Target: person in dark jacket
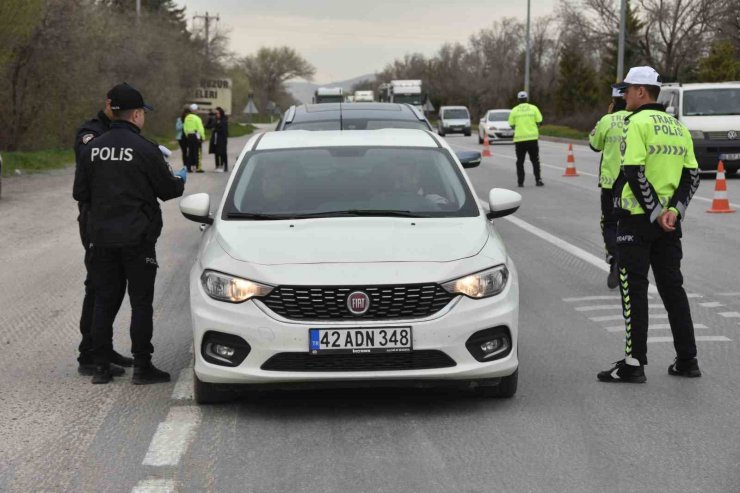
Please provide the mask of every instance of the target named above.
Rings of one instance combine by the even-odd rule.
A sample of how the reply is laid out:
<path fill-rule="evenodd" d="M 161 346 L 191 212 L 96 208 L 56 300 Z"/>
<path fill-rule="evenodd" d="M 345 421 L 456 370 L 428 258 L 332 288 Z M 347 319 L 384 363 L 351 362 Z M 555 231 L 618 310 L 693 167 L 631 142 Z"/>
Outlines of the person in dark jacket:
<path fill-rule="evenodd" d="M 212 130 L 209 146 L 209 154 L 215 154 L 215 161 L 216 171 L 223 172 L 228 172 L 227 144 L 228 138 L 228 118 L 222 107 L 217 107 L 215 114 L 210 117 L 205 127 Z"/>
<path fill-rule="evenodd" d="M 180 116 L 177 118 L 175 127 L 176 129 L 176 139 L 179 145 L 181 150 L 183 163 L 187 163 L 187 151 L 188 149 L 187 140 L 183 130 L 184 128 L 184 123 L 185 119 L 190 112 L 189 108 L 185 108 Z"/>
<path fill-rule="evenodd" d="M 92 375 L 94 371 L 94 363 L 92 351 L 92 332 L 93 314 L 95 302 L 95 290 L 92 282 L 90 261 L 91 257 L 87 235 L 87 226 L 90 202 L 78 202 L 78 220 L 81 240 L 85 251 L 84 261 L 87 272 L 85 282 L 85 292 L 79 326 L 81 334 L 81 341 L 79 345 L 78 372 L 83 375 Z M 74 149 L 77 168 L 80 164 L 79 159 L 81 154 L 92 141 L 109 130 L 111 123 L 112 113 L 110 107 L 110 91 L 106 96 L 106 101 L 104 110 L 99 111 L 96 117 L 86 121 L 78 128 L 74 145 Z M 122 375 L 124 371 L 122 367 L 131 367 L 133 362 L 132 358 L 126 357 L 112 350 L 111 355 L 111 371 L 118 375 Z M 126 285 L 124 280 L 118 287 L 117 298 L 117 308 L 121 305 L 125 293 Z"/>
<path fill-rule="evenodd" d="M 91 203 L 87 232 L 92 252 L 92 276 L 96 294 L 92 335 L 95 366 L 92 383 L 108 383 L 114 375 L 111 370 L 112 340 L 112 322 L 117 312 L 118 287 L 123 280 L 127 281 L 132 313 L 130 328 L 134 361 L 133 384 L 146 384 L 170 381 L 170 375 L 152 365 L 153 296 L 156 273 L 158 267 L 155 246 L 163 225 L 161 211 L 158 200 L 168 200 L 182 195 L 187 175 L 184 167 L 174 176 L 157 146 L 139 135 L 144 124 L 146 111 L 153 109 L 145 104 L 140 92 L 125 83 L 117 86 L 109 94 L 113 120 L 110 131 L 92 141 L 82 153 L 75 173 L 74 198 L 80 202 Z"/>

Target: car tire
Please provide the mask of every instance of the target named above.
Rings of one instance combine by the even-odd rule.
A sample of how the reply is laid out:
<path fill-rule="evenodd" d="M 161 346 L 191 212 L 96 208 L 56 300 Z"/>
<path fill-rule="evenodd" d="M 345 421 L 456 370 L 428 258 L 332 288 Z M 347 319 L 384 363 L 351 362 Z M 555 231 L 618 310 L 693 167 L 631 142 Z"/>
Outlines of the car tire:
<path fill-rule="evenodd" d="M 467 137 L 471 136 L 471 132 L 469 131 L 465 132 L 464 131 L 464 136 L 469 136 Z"/>
<path fill-rule="evenodd" d="M 475 392 L 478 396 L 486 398 L 512 398 L 516 393 L 518 385 L 518 368 L 514 373 L 506 377 L 502 377 L 497 385 L 480 385 L 475 388 Z"/>
<path fill-rule="evenodd" d="M 220 389 L 218 385 L 201 381 L 193 371 L 193 381 L 194 399 L 197 404 L 213 404 L 227 402 L 233 400 L 235 397 L 235 392 Z"/>

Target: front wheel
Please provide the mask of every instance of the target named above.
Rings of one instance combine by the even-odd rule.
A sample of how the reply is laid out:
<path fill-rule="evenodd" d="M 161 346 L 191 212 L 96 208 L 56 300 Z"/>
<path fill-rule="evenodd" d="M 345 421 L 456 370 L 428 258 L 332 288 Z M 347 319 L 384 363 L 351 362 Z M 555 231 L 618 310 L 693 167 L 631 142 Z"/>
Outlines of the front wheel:
<path fill-rule="evenodd" d="M 476 394 L 481 397 L 492 398 L 512 398 L 516 393 L 518 385 L 518 369 L 511 375 L 506 377 L 502 377 L 497 385 L 490 386 L 486 385 L 479 386 L 475 388 Z"/>
<path fill-rule="evenodd" d="M 213 384 L 201 381 L 194 372 L 193 377 L 194 399 L 197 404 L 211 404 L 227 402 L 233 400 L 235 396 L 233 392 L 221 389 L 217 384 Z"/>
<path fill-rule="evenodd" d="M 737 175 L 739 170 L 738 169 L 734 169 L 732 170 L 728 170 L 726 171 L 726 175 L 727 177 L 731 176 L 735 176 Z"/>

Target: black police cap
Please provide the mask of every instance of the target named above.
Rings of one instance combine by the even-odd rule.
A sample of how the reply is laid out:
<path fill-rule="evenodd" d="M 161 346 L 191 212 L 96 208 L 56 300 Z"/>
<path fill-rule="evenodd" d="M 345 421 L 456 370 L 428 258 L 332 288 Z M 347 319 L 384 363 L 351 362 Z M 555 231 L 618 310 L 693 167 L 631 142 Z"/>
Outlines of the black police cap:
<path fill-rule="evenodd" d="M 112 110 L 123 110 L 138 109 L 142 108 L 151 111 L 155 109 L 153 107 L 145 103 L 142 94 L 136 89 L 125 82 L 115 86 L 108 92 L 107 97 L 110 101 L 110 106 Z"/>

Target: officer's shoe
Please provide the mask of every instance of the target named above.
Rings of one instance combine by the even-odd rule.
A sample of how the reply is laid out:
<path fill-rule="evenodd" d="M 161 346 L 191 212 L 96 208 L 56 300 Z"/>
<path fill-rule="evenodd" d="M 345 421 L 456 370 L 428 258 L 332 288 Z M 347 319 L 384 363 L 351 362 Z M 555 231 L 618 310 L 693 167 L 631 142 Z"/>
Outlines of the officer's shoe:
<path fill-rule="evenodd" d="M 610 271 L 607 278 L 607 287 L 610 289 L 616 289 L 619 284 L 619 275 L 617 266 L 615 262 L 613 262 L 610 267 Z"/>
<path fill-rule="evenodd" d="M 111 363 L 122 367 L 133 367 L 133 358 L 126 357 L 114 351 L 113 351 L 110 357 Z"/>
<path fill-rule="evenodd" d="M 682 360 L 677 358 L 668 368 L 668 373 L 673 376 L 677 376 L 689 378 L 696 378 L 702 376 L 701 370 L 699 368 L 697 359 L 693 358 L 689 360 Z"/>
<path fill-rule="evenodd" d="M 132 381 L 133 385 L 143 385 L 169 382 L 171 379 L 170 374 L 158 369 L 150 362 L 149 363 L 134 366 L 134 371 Z"/>
<path fill-rule="evenodd" d="M 113 378 L 113 365 L 107 364 L 96 364 L 91 382 L 94 384 L 106 384 L 110 382 Z M 123 368 L 117 367 L 120 370 L 122 375 L 124 371 Z"/>
<path fill-rule="evenodd" d="M 536 186 L 539 187 L 543 187 L 544 185 L 543 181 L 541 180 L 537 180 L 536 182 Z"/>
<path fill-rule="evenodd" d="M 78 374 L 85 376 L 94 376 L 96 368 L 97 365 L 93 363 L 81 363 L 78 367 Z M 110 372 L 113 377 L 121 376 L 125 374 L 125 369 L 122 367 L 115 364 L 110 364 Z"/>
<path fill-rule="evenodd" d="M 615 365 L 610 369 L 599 372 L 597 376 L 598 380 L 604 382 L 633 383 L 646 383 L 646 378 L 643 365 L 637 366 L 627 365 L 624 359 L 615 363 Z"/>

